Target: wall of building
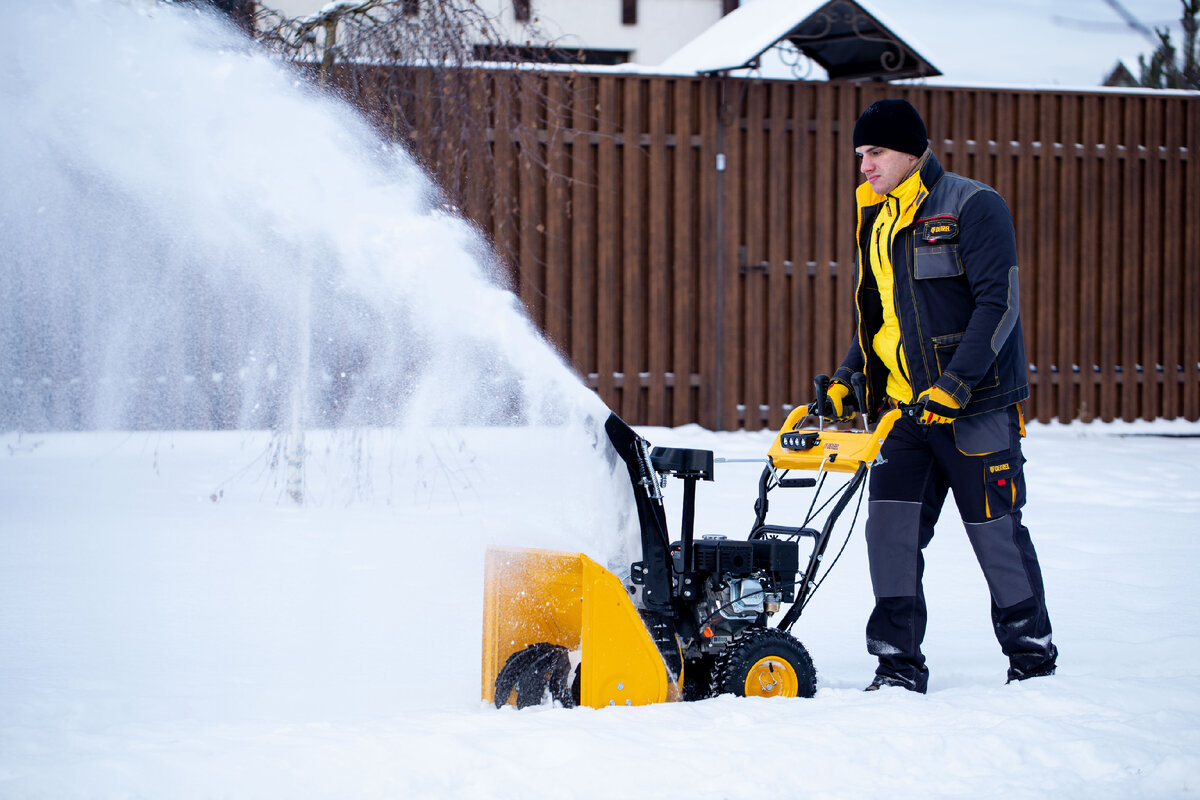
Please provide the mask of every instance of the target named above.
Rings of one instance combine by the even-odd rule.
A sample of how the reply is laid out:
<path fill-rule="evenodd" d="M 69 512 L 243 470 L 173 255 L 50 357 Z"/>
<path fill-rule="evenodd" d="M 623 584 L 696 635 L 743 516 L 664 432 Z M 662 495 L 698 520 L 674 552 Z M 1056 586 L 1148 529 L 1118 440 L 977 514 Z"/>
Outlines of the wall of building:
<path fill-rule="evenodd" d="M 651 66 L 659 63 L 721 18 L 722 0 L 637 0 L 637 25 L 625 25 L 622 21 L 623 0 L 533 0 L 533 16 L 542 33 L 562 46 L 595 49 L 631 51 L 630 61 Z M 517 43 L 528 36 L 513 19 L 512 4 L 509 0 L 479 0 L 481 7 L 496 10 Z"/>
<path fill-rule="evenodd" d="M 530 0 L 532 22 L 542 35 L 562 47 L 628 51 L 632 62 L 647 65 L 658 64 L 722 17 L 723 0 L 637 0 L 637 25 L 627 25 L 622 23 L 624 0 Z M 503 30 L 509 31 L 511 44 L 524 44 L 532 38 L 529 27 L 515 20 L 512 0 L 478 0 L 479 6 L 497 17 Z M 328 4 L 328 0 L 269 0 L 261 4 L 293 16 L 302 16 L 316 13 Z"/>

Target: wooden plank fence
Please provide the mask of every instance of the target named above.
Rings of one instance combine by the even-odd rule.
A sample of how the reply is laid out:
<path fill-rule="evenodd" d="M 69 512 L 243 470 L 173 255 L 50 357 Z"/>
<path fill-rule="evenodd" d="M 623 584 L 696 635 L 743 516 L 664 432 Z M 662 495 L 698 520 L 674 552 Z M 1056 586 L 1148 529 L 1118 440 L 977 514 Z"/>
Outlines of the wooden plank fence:
<path fill-rule="evenodd" d="M 1038 420 L 1200 418 L 1200 168 L 1200 96 L 1194 94 L 1035 91 L 553 72 L 456 71 L 451 78 L 421 70 L 363 69 L 341 75 L 342 86 L 435 172 L 451 199 L 489 235 L 531 317 L 608 405 L 632 423 L 655 425 L 701 424 L 714 429 L 778 427 L 792 405 L 810 399 L 812 376 L 837 367 L 852 333 L 853 193 L 859 180 L 850 135 L 860 110 L 877 98 L 906 97 L 924 114 L 935 153 L 947 169 L 990 183 L 1008 200 L 1016 224 L 1021 272 L 1021 300 L 1032 391 L 1027 413 Z"/>

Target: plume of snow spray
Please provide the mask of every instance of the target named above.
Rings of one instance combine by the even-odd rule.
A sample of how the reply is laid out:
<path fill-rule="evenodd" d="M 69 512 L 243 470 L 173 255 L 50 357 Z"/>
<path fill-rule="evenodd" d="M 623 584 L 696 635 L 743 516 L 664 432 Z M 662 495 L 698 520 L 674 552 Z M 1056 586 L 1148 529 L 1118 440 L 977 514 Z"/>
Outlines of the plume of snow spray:
<path fill-rule="evenodd" d="M 4 53 L 1 90 L 4 104 L 0 232 L 7 243 L 0 334 L 3 428 L 273 428 L 300 412 L 310 425 L 393 425 L 415 415 L 430 421 L 536 422 L 552 406 L 582 402 L 581 387 L 539 338 L 509 293 L 496 284 L 488 249 L 468 224 L 439 207 L 436 189 L 400 147 L 380 142 L 352 110 L 331 98 L 319 97 L 220 20 L 166 6 L 140 14 L 124 4 L 82 1 L 24 5 L 13 12 L 21 34 Z"/>
<path fill-rule="evenodd" d="M 222 20 L 191 9 L 86 0 L 50 0 L 9 10 L 9 46 L 0 51 L 0 237 L 6 251 L 0 263 L 0 430 L 271 429 L 285 435 L 289 494 L 304 495 L 304 431 L 372 427 L 413 432 L 444 425 L 553 425 L 563 427 L 566 446 L 597 447 L 596 432 L 608 412 L 535 331 L 514 296 L 497 281 L 498 265 L 477 230 L 441 205 L 436 188 L 401 147 L 381 141 L 348 105 L 316 92 Z"/>

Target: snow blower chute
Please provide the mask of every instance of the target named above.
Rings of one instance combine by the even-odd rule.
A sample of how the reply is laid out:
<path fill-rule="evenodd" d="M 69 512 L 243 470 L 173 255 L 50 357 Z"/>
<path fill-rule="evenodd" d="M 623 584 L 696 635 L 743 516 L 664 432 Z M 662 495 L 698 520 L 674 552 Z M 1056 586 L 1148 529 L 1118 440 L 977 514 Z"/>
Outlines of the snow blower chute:
<path fill-rule="evenodd" d="M 832 564 L 817 577 L 835 523 L 864 485 L 866 475 L 894 421 L 911 408 L 888 410 L 873 430 L 850 431 L 824 427 L 829 378 L 817 376 L 815 403 L 792 410 L 770 448 L 760 480 L 753 525 L 745 541 L 710 535 L 694 538 L 696 483 L 713 479 L 714 453 L 706 450 L 652 447 L 613 413 L 604 424 L 610 441 L 627 468 L 633 486 L 641 538 L 642 560 L 632 563 L 626 581 L 583 554 L 512 548 L 488 548 L 485 566 L 482 696 L 498 708 L 509 702 L 521 708 L 552 699 L 566 706 L 636 705 L 719 695 L 809 697 L 815 693 L 815 671 L 809 653 L 790 631 Z M 805 519 L 797 526 L 767 524 L 768 494 L 776 489 L 815 489 Z M 684 481 L 680 539 L 670 540 L 660 488 L 670 476 Z M 826 478 L 833 473 L 849 474 L 848 481 L 821 497 Z M 865 408 L 865 381 L 857 374 L 853 381 L 858 408 Z M 806 564 L 801 564 L 801 542 L 810 543 Z M 807 417 L 816 416 L 817 428 L 801 428 Z M 816 472 L 815 477 L 789 477 L 792 471 Z M 783 611 L 774 628 L 768 619 Z"/>

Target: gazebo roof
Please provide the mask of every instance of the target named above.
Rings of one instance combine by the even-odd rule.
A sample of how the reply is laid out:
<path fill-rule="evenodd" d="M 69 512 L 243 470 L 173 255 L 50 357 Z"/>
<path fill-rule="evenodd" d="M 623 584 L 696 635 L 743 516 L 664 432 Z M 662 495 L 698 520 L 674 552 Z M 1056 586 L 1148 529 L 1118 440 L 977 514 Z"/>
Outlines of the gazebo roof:
<path fill-rule="evenodd" d="M 785 41 L 824 68 L 831 79 L 868 80 L 892 80 L 941 75 L 940 71 L 918 53 L 907 37 L 901 38 L 892 24 L 884 24 L 879 14 L 858 0 L 758 0 L 740 7 L 724 17 L 661 64 L 671 71 L 713 73 L 754 67 L 764 52 Z"/>

